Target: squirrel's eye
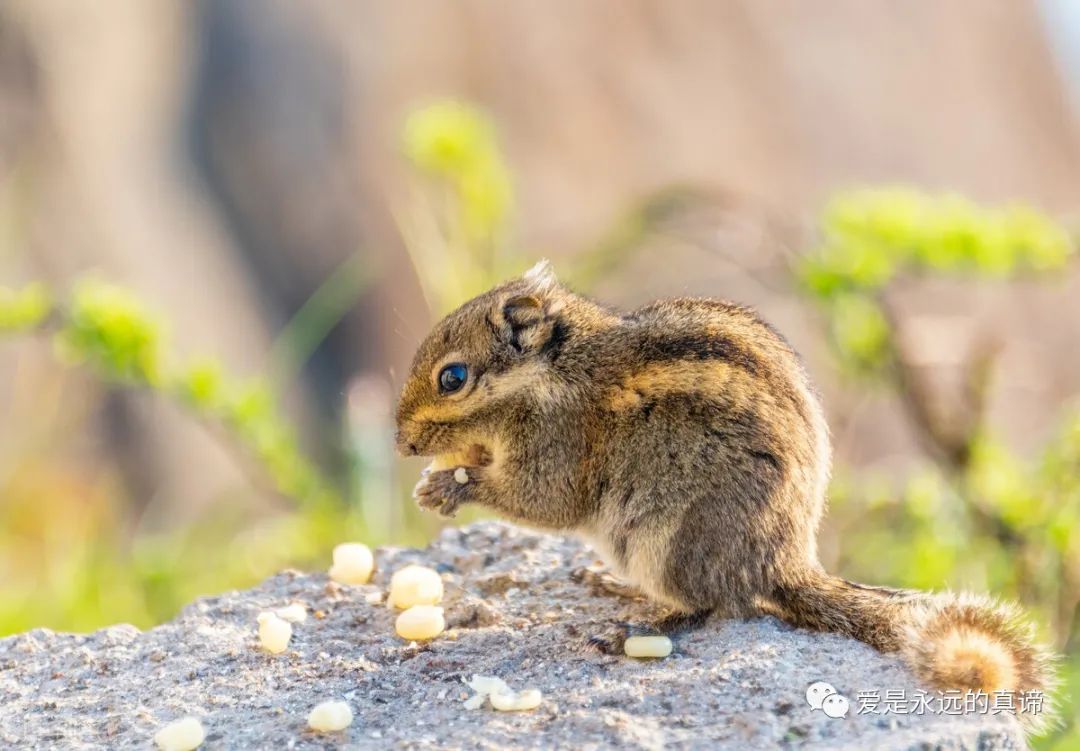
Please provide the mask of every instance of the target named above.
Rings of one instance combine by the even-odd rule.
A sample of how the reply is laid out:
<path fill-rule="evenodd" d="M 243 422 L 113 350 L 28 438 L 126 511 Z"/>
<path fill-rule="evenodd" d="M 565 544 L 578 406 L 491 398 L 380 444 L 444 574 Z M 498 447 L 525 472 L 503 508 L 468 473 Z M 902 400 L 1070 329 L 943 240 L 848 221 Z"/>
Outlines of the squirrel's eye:
<path fill-rule="evenodd" d="M 454 363 L 448 365 L 441 370 L 438 379 L 440 392 L 444 394 L 456 392 L 463 386 L 466 381 L 468 374 L 467 368 L 464 364 L 458 363 Z"/>

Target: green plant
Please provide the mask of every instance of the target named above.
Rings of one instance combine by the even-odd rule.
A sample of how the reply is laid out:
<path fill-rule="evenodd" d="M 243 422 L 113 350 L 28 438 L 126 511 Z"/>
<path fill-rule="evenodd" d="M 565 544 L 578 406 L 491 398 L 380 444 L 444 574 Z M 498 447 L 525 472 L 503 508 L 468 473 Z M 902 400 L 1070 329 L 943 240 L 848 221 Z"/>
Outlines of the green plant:
<path fill-rule="evenodd" d="M 398 213 L 398 226 L 431 311 L 442 315 L 460 303 L 517 274 L 540 258 L 514 243 L 514 193 L 510 172 L 499 146 L 495 126 L 484 112 L 457 100 L 441 100 L 410 112 L 403 126 L 402 150 L 411 167 L 408 202 Z M 569 257 L 560 258 L 560 277 L 586 290 L 618 268 L 651 237 L 663 233 L 665 225 L 694 208 L 713 205 L 717 198 L 691 186 L 670 186 L 645 196 L 615 220 L 598 242 Z"/>
<path fill-rule="evenodd" d="M 1016 205 L 998 209 L 985 209 L 957 195 L 931 196 L 913 190 L 896 188 L 843 192 L 833 197 L 823 211 L 820 245 L 797 261 L 794 271 L 800 287 L 818 303 L 827 315 L 832 342 L 841 365 L 851 371 L 888 376 L 895 355 L 894 324 L 885 293 L 889 284 L 904 274 L 943 274 L 989 279 L 1007 279 L 1029 274 L 1046 274 L 1062 270 L 1076 252 L 1068 232 L 1049 218 L 1025 206 Z"/>
<path fill-rule="evenodd" d="M 925 450 L 901 482 L 843 465 L 836 467 L 825 537 L 839 537 L 838 569 L 855 579 L 923 588 L 969 588 L 1021 599 L 1064 654 L 1062 728 L 1040 741 L 1042 748 L 1073 749 L 1080 740 L 1075 719 L 1080 676 L 1080 408 L 1064 413 L 1057 434 L 1030 460 L 1018 456 L 988 423 L 984 406 L 991 388 L 995 345 L 976 347 L 963 379 L 967 386 L 955 410 L 945 411 L 905 347 L 905 322 L 892 298 L 895 288 L 922 277 L 949 277 L 999 283 L 1025 277 L 1049 280 L 1062 275 L 1077 255 L 1071 233 L 1047 216 L 1022 206 L 987 210 L 959 197 L 896 188 L 838 193 L 822 213 L 820 242 L 789 268 L 798 289 L 820 310 L 837 367 L 853 387 L 896 396 Z M 315 562 L 345 536 L 364 536 L 356 508 L 301 451 L 293 430 L 276 406 L 275 389 L 294 373 L 371 277 L 354 257 L 333 274 L 283 333 L 270 378 L 236 379 L 210 358 L 178 365 L 168 358 L 161 326 L 126 291 L 88 280 L 57 300 L 42 284 L 0 291 L 0 336 L 47 335 L 64 361 L 85 366 L 112 387 L 139 390 L 181 405 L 249 459 L 256 478 L 290 501 L 280 514 L 250 513 L 234 502 L 178 530 L 135 532 L 118 483 L 107 472 L 86 479 L 36 457 L 0 480 L 0 568 L 28 574 L 0 581 L 0 633 L 44 625 L 86 629 L 122 619 L 144 626 L 160 621 L 197 595 L 252 583 L 286 562 Z M 412 112 L 403 129 L 402 150 L 411 167 L 409 193 L 397 210 L 398 225 L 433 313 L 439 314 L 535 260 L 514 243 L 514 189 L 491 119 L 464 103 L 444 100 Z M 659 191 L 629 208 L 593 248 L 560 262 L 561 275 L 587 290 L 657 236 L 676 231 L 687 212 L 719 203 L 705 191 L 679 187 Z M 418 541 L 422 527 L 414 521 L 410 534 Z"/>
<path fill-rule="evenodd" d="M 362 532 L 356 509 L 346 503 L 337 489 L 301 451 L 295 432 L 278 408 L 275 394 L 267 380 L 232 378 L 215 360 L 204 358 L 176 366 L 166 356 L 161 324 L 127 291 L 92 279 L 78 282 L 64 301 L 58 301 L 39 283 L 19 289 L 0 288 L 0 335 L 46 334 L 62 362 L 90 370 L 105 383 L 122 388 L 143 390 L 180 405 L 209 427 L 230 449 L 238 449 L 256 482 L 290 501 L 288 510 L 265 518 L 236 518 L 236 512 L 218 512 L 177 531 L 130 535 L 118 487 L 57 484 L 35 466 L 13 475 L 5 489 L 0 551 L 19 561 L 19 575 L 0 582 L 0 632 L 48 623 L 83 629 L 122 618 L 146 626 L 163 619 L 198 594 L 249 583 L 287 562 L 311 562 L 344 536 Z"/>
<path fill-rule="evenodd" d="M 957 409 L 946 410 L 905 346 L 904 322 L 890 296 L 891 287 L 913 277 L 944 275 L 986 280 L 1009 280 L 1029 276 L 1048 280 L 1062 273 L 1077 255 L 1067 229 L 1031 208 L 983 209 L 958 196 L 929 196 L 908 189 L 854 191 L 835 196 L 823 214 L 820 246 L 797 261 L 792 270 L 799 286 L 823 312 L 833 352 L 841 371 L 863 384 L 895 392 L 932 463 L 916 471 L 898 492 L 885 482 L 840 468 L 833 488 L 831 525 L 866 530 L 846 537 L 859 542 L 846 548 L 840 567 L 855 578 L 871 576 L 918 588 L 961 586 L 1018 598 L 1035 613 L 1043 635 L 1066 653 L 1064 717 L 1071 717 L 1080 678 L 1080 472 L 1080 409 L 1066 413 L 1059 432 L 1033 461 L 1021 460 L 997 435 L 985 416 L 996 345 L 984 343 L 966 365 L 964 392 Z M 1071 724 L 1043 745 L 1076 741 L 1078 729 Z"/>
<path fill-rule="evenodd" d="M 411 112 L 403 126 L 402 149 L 414 170 L 408 214 L 400 218 L 399 225 L 431 308 L 440 313 L 488 288 L 498 280 L 518 270 L 522 256 L 506 242 L 514 194 L 509 175 L 495 138 L 495 128 L 483 113 L 458 101 L 440 101 Z"/>
<path fill-rule="evenodd" d="M 191 413 L 225 431 L 232 440 L 256 460 L 277 491 L 305 506 L 329 507 L 343 503 L 336 490 L 301 453 L 294 431 L 277 407 L 277 400 L 269 383 L 261 378 L 242 380 L 228 376 L 218 362 L 205 358 L 176 367 L 164 360 L 161 326 L 129 292 L 88 278 L 75 285 L 67 305 L 42 309 L 40 301 L 50 299 L 37 284 L 9 296 L 15 302 L 10 309 L 31 308 L 37 325 L 48 321 L 57 353 L 65 362 L 90 368 L 107 383 L 153 390 L 189 409 Z M 0 319 L 9 318 L 0 302 Z M 16 330 L 28 331 L 34 324 L 27 324 Z"/>

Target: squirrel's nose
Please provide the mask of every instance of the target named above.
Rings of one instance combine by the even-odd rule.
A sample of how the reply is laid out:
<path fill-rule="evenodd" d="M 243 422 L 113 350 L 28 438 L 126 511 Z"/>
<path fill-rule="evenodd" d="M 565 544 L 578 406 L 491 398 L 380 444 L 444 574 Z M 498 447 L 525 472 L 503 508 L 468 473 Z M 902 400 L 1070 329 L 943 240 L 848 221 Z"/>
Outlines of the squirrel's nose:
<path fill-rule="evenodd" d="M 395 441 L 398 452 L 403 456 L 414 456 L 418 454 L 418 449 L 414 443 L 407 441 L 401 430 L 398 430 L 395 435 Z"/>

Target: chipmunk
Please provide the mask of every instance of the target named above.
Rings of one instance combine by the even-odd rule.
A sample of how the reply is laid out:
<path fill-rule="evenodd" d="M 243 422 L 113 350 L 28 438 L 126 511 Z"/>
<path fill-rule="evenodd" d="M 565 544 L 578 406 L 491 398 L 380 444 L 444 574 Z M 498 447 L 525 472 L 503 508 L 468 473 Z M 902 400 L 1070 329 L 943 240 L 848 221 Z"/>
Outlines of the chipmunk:
<path fill-rule="evenodd" d="M 477 504 L 530 527 L 583 534 L 613 569 L 673 613 L 656 627 L 664 631 L 694 626 L 712 614 L 736 619 L 769 613 L 797 627 L 852 636 L 884 652 L 899 652 L 922 681 L 937 689 L 1043 691 L 1050 681 L 1050 655 L 1035 643 L 1016 609 L 979 596 L 927 593 L 856 584 L 826 573 L 817 559 L 816 534 L 825 504 L 831 457 L 829 433 L 819 401 L 797 354 L 780 334 L 748 308 L 712 299 L 665 299 L 627 314 L 617 314 L 563 287 L 546 261 L 524 274 L 469 301 L 438 323 L 417 351 L 397 409 L 397 445 L 401 454 L 437 457 L 414 491 L 420 506 L 451 517 L 464 504 Z"/>

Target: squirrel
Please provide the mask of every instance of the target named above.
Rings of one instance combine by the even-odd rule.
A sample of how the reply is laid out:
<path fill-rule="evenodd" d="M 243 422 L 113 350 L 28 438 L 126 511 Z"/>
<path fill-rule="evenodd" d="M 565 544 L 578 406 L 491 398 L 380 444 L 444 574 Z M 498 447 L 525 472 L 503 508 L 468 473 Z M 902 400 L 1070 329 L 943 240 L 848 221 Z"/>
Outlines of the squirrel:
<path fill-rule="evenodd" d="M 1016 607 L 971 594 L 938 594 L 858 584 L 826 573 L 817 558 L 816 537 L 830 478 L 831 445 L 824 413 L 799 356 L 778 331 L 747 307 L 711 299 L 663 299 L 627 314 L 616 313 L 564 287 L 544 260 L 528 272 L 469 301 L 439 323 L 418 348 L 397 407 L 397 448 L 404 455 L 436 456 L 413 492 L 420 506 L 450 517 L 464 504 L 476 504 L 530 527 L 583 535 L 617 573 L 673 613 L 656 627 L 670 633 L 700 624 L 711 615 L 736 618 L 770 614 L 796 627 L 850 636 L 884 652 L 898 652 L 920 680 L 939 690 L 1044 691 L 1052 684 L 1052 655 L 1036 642 Z M 1029 714 L 1020 718 L 1033 727 L 1043 718 Z"/>

